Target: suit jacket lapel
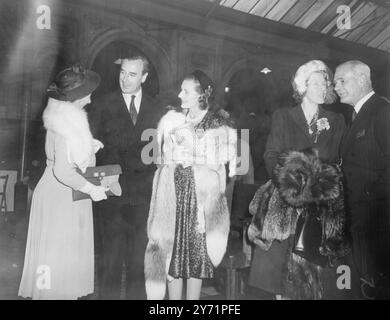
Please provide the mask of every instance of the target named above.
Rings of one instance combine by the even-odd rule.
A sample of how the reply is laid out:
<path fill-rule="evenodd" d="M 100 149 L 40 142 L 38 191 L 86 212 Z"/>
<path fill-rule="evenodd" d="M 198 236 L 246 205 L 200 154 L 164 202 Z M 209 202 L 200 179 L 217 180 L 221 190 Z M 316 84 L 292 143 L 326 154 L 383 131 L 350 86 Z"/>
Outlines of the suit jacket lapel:
<path fill-rule="evenodd" d="M 150 97 L 144 92 L 143 91 L 138 117 L 137 116 L 136 128 L 137 132 L 140 131 L 142 132 L 145 128 L 145 122 L 149 117 L 150 113 L 153 112 L 150 100 Z"/>
<path fill-rule="evenodd" d="M 347 149 L 351 147 L 356 139 L 356 135 L 362 130 L 366 130 L 367 125 L 366 124 L 370 119 L 371 108 L 370 107 L 375 101 L 376 97 L 375 93 L 370 99 L 365 102 L 358 113 L 354 121 L 352 122 L 350 127 L 348 128 L 342 143 L 343 147 L 343 149 Z"/>
<path fill-rule="evenodd" d="M 130 122 L 132 126 L 134 126 L 133 125 L 129 110 L 128 109 L 125 101 L 121 91 L 119 90 L 118 89 L 116 96 L 116 100 L 115 104 L 118 108 L 118 110 L 123 117 Z"/>
<path fill-rule="evenodd" d="M 147 104 L 145 101 L 147 100 L 147 97 L 145 96 L 145 92 L 144 94 L 143 92 L 141 102 L 138 115 L 137 117 L 136 126 L 137 128 L 140 127 L 143 122 L 145 116 L 145 112 L 147 112 Z"/>
<path fill-rule="evenodd" d="M 288 110 L 288 111 L 290 114 L 295 123 L 303 132 L 305 136 L 308 140 L 312 142 L 312 139 L 308 131 L 308 128 L 305 116 L 301 107 L 302 106 L 296 106 L 296 107 L 289 109 Z"/>
<path fill-rule="evenodd" d="M 374 97 L 376 95 L 373 95 L 370 99 L 365 102 L 356 116 L 356 117 L 352 123 L 351 124 L 351 131 L 353 131 L 359 128 L 363 122 L 364 124 L 368 118 L 371 111 L 369 107 L 374 101 L 375 100 Z"/>

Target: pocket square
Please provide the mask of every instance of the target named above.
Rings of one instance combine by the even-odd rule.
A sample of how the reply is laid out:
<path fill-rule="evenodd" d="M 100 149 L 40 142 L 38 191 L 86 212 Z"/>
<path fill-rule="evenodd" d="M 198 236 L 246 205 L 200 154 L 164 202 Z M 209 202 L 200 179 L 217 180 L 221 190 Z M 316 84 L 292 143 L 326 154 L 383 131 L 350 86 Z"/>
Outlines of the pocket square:
<path fill-rule="evenodd" d="M 360 131 L 356 134 L 356 138 L 359 138 L 364 137 L 366 132 L 365 133 L 365 129 L 364 129 Z"/>

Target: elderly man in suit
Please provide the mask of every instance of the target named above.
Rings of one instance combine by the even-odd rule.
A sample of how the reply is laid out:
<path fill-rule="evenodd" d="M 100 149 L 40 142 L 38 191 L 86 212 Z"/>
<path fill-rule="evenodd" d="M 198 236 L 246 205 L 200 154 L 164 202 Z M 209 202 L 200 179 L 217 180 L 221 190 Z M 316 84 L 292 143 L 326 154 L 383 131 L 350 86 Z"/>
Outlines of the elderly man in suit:
<path fill-rule="evenodd" d="M 91 129 L 94 135 L 103 142 L 104 148 L 97 155 L 97 165 L 114 164 L 120 164 L 123 172 L 119 181 L 122 188 L 122 195 L 118 197 L 111 197 L 97 208 L 97 215 L 102 246 L 102 261 L 100 278 L 101 298 L 110 299 L 118 299 L 120 295 L 123 263 L 126 265 L 126 276 L 127 298 L 134 299 L 146 299 L 146 294 L 144 286 L 144 255 L 147 243 L 146 229 L 152 186 L 153 174 L 156 168 L 153 164 L 146 164 L 141 157 L 142 148 L 150 142 L 141 140 L 141 136 L 144 130 L 157 127 L 158 122 L 162 115 L 160 104 L 145 93 L 141 86 L 148 77 L 149 63 L 146 57 L 140 53 L 134 52 L 121 59 L 121 65 L 119 77 L 119 89 L 94 102 L 90 115 Z"/>
<path fill-rule="evenodd" d="M 362 297 L 369 298 L 381 298 L 388 294 L 388 286 L 390 266 L 389 261 L 389 238 L 390 229 L 389 225 L 390 175 L 390 105 L 388 101 L 376 94 L 373 90 L 371 82 L 370 68 L 361 61 L 348 61 L 338 66 L 335 73 L 335 89 L 340 98 L 341 102 L 353 106 L 352 122 L 344 136 L 341 145 L 342 166 L 345 178 L 346 206 L 349 213 L 349 230 L 352 242 L 352 259 L 359 278 Z"/>

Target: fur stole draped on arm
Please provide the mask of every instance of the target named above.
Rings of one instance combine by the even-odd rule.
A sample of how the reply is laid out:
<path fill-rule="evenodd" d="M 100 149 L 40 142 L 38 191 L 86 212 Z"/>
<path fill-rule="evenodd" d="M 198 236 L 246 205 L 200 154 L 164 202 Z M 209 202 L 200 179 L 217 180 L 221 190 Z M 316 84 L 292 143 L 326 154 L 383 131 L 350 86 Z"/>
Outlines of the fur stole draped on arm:
<path fill-rule="evenodd" d="M 50 130 L 59 135 L 65 138 L 69 163 L 77 165 L 84 173 L 89 164 L 90 158 L 94 154 L 93 147 L 93 138 L 89 128 L 89 125 L 86 112 L 84 110 L 70 102 L 56 100 L 51 98 L 49 98 L 46 108 L 43 114 L 43 120 L 46 130 Z"/>
<path fill-rule="evenodd" d="M 295 232 L 296 223 L 300 212 L 314 202 L 317 206 L 309 206 L 317 210 L 311 214 L 318 214 L 322 222 L 322 242 L 320 250 L 321 254 L 332 258 L 339 258 L 347 254 L 348 248 L 345 237 L 345 215 L 341 171 L 338 167 L 324 163 L 319 159 L 316 150 L 308 149 L 301 152 L 291 151 L 282 155 L 279 162 L 274 171 L 274 180 L 270 180 L 258 189 L 249 207 L 250 213 L 254 216 L 248 230 L 248 236 L 251 241 L 258 245 L 264 250 L 268 250 L 274 240 L 283 241 Z"/>

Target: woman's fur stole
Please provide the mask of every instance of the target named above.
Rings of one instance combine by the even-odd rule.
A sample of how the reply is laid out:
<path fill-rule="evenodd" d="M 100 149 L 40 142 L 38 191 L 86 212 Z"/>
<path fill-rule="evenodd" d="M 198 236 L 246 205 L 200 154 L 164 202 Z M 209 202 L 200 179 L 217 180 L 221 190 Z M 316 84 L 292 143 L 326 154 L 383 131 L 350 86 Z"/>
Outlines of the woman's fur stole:
<path fill-rule="evenodd" d="M 185 114 L 171 109 L 160 121 L 157 130 L 157 140 L 160 147 L 159 153 L 163 156 L 159 159 L 162 164 L 177 163 L 179 155 L 175 152 L 178 146 L 188 151 L 190 159 L 181 159 L 184 164 L 187 161 L 191 163 L 205 164 L 216 169 L 221 164 L 229 164 L 229 177 L 233 177 L 236 173 L 237 139 L 236 131 L 231 126 L 228 116 L 224 111 L 214 112 L 208 112 L 199 124 L 187 123 Z"/>
<path fill-rule="evenodd" d="M 311 208 L 317 208 L 318 212 L 312 212 L 320 217 L 323 230 L 320 253 L 328 257 L 331 265 L 339 258 L 346 255 L 348 251 L 345 234 L 345 215 L 341 177 L 341 172 L 338 167 L 324 163 L 318 158 L 318 154 L 315 149 L 308 149 L 301 152 L 295 151 L 288 152 L 282 155 L 279 162 L 274 171 L 274 179 L 269 181 L 257 191 L 250 205 L 250 211 L 253 215 L 252 222 L 248 230 L 248 238 L 267 251 L 274 240 L 282 241 L 294 234 L 297 220 L 300 211 L 309 205 L 315 203 Z M 287 263 L 288 269 L 286 293 L 290 298 L 301 299 L 317 299 L 322 297 L 321 272 L 321 267 L 315 265 L 291 252 Z"/>
<path fill-rule="evenodd" d="M 52 131 L 65 138 L 69 163 L 75 164 L 84 172 L 89 164 L 91 157 L 94 153 L 93 146 L 93 138 L 89 128 L 88 118 L 86 113 L 84 110 L 70 102 L 61 101 L 49 98 L 47 106 L 43 114 L 43 119 L 45 128 Z"/>
<path fill-rule="evenodd" d="M 174 178 L 174 173 L 177 162 L 168 156 L 174 147 L 171 137 L 175 129 L 183 125 L 185 119 L 184 114 L 171 110 L 161 119 L 158 129 L 159 142 L 163 145 L 163 165 L 155 172 L 148 222 L 148 244 L 145 255 L 145 274 L 147 299 L 163 299 L 166 291 L 166 279 L 170 280 L 168 273 L 174 241 L 176 216 L 176 200 Z M 203 219 L 203 225 L 198 225 L 206 234 L 206 244 L 209 257 L 214 266 L 218 266 L 222 259 L 226 250 L 230 221 L 226 198 L 224 194 L 225 182 L 225 173 L 224 162 L 220 163 L 216 167 L 196 163 L 196 159 L 186 159 L 193 168 L 198 209 L 198 222 Z M 205 127 L 205 135 L 211 135 L 222 126 L 217 127 Z M 195 146 L 198 138 L 194 136 Z"/>

